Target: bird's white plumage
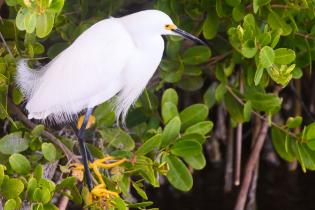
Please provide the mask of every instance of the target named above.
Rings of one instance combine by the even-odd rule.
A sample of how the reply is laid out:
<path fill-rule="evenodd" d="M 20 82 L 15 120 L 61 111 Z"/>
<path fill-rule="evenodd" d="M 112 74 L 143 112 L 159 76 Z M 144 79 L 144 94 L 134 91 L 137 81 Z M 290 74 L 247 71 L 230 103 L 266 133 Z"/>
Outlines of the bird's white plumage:
<path fill-rule="evenodd" d="M 59 123 L 71 120 L 73 115 L 86 108 L 93 107 L 117 95 L 116 108 L 116 118 L 122 114 L 124 120 L 128 109 L 141 93 L 156 69 L 161 59 L 164 47 L 164 43 L 161 34 L 172 33 L 164 30 L 164 25 L 172 23 L 171 19 L 165 14 L 159 11 L 153 10 L 144 11 L 120 18 L 112 18 L 101 21 L 93 25 L 77 38 L 74 43 L 61 53 L 48 64 L 37 71 L 28 68 L 25 61 L 21 61 L 18 66 L 17 81 L 28 101 L 26 107 L 29 113 L 29 118 L 42 119 L 51 119 Z"/>

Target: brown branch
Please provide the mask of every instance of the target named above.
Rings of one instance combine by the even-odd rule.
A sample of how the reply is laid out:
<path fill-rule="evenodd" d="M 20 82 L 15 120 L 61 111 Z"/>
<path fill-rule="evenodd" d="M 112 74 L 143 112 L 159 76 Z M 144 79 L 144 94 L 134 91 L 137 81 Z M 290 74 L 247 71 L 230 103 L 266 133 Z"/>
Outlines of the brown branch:
<path fill-rule="evenodd" d="M 57 138 L 52 134 L 49 132 L 45 130 L 44 130 L 42 134 L 45 137 L 49 139 L 50 139 L 50 141 L 61 149 L 66 156 L 69 161 L 71 161 L 80 162 L 76 156 Z M 16 115 L 18 119 L 31 129 L 33 129 L 36 125 L 28 119 L 18 107 L 13 103 L 9 100 L 8 99 L 8 103 L 9 109 L 12 113 Z"/>
<path fill-rule="evenodd" d="M 255 210 L 257 209 L 256 200 L 257 183 L 259 171 L 259 163 L 258 161 L 254 170 L 251 184 L 248 195 L 248 202 L 246 206 L 246 210 Z"/>
<path fill-rule="evenodd" d="M 230 126 L 228 130 L 228 134 L 226 142 L 226 163 L 225 167 L 224 186 L 224 192 L 230 192 L 232 191 L 233 181 L 233 151 L 234 145 L 233 141 L 234 137 L 234 130 L 232 126 Z"/>
<path fill-rule="evenodd" d="M 62 196 L 59 202 L 58 207 L 59 210 L 66 210 L 69 202 L 69 198 L 66 196 Z M 71 192 L 69 190 L 66 191 Z"/>
<path fill-rule="evenodd" d="M 237 127 L 236 142 L 236 164 L 235 179 L 234 183 L 236 186 L 240 185 L 241 167 L 241 163 L 242 145 L 242 133 L 243 125 L 242 123 L 238 123 Z"/>
<path fill-rule="evenodd" d="M 315 40 L 315 37 L 309 34 L 305 34 L 300 32 L 296 32 L 295 35 L 297 35 L 303 37 L 304 39 Z"/>
<path fill-rule="evenodd" d="M 234 183 L 236 186 L 240 185 L 241 167 L 242 146 L 243 133 L 242 132 L 243 128 L 243 124 L 242 123 L 238 123 L 237 127 L 236 144 L 236 166 L 235 179 Z M 242 69 L 241 68 L 239 80 L 240 86 L 240 92 L 243 93 L 244 91 L 243 77 L 242 73 Z"/>
<path fill-rule="evenodd" d="M 233 52 L 233 50 L 230 50 L 223 54 L 215 56 L 209 59 L 209 60 L 206 64 L 206 66 L 210 66 L 222 60 Z"/>
<path fill-rule="evenodd" d="M 252 149 L 248 162 L 246 166 L 245 173 L 242 183 L 240 192 L 239 192 L 236 204 L 234 210 L 244 210 L 245 202 L 246 204 L 247 195 L 249 190 L 250 184 L 252 180 L 253 174 L 256 164 L 258 161 L 262 147 L 265 141 L 268 129 L 268 121 L 269 120 L 265 119 L 262 126 L 253 149 Z"/>

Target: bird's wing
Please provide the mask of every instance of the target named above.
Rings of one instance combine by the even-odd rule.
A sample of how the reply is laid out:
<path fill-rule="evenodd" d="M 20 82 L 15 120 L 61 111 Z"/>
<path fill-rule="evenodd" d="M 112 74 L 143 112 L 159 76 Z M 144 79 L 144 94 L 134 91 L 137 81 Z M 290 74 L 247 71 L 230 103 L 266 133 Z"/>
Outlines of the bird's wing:
<path fill-rule="evenodd" d="M 122 87 L 120 76 L 123 69 L 135 48 L 132 38 L 126 30 L 117 19 L 112 18 L 98 22 L 79 36 L 75 42 L 44 67 L 45 72 L 37 82 L 37 86 L 35 87 L 26 107 L 28 109 L 30 116 L 39 119 L 45 118 L 50 114 L 63 116 L 73 114 L 91 105 L 91 103 L 100 103 L 114 96 Z"/>

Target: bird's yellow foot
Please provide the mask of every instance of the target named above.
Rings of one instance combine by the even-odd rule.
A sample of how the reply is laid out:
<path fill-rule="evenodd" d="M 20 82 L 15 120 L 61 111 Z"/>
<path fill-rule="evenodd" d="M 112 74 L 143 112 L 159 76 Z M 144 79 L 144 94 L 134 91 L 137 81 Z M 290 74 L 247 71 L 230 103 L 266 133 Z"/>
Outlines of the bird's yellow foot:
<path fill-rule="evenodd" d="M 111 191 L 106 189 L 106 185 L 99 170 L 99 168 L 106 169 L 108 169 L 116 167 L 127 161 L 127 159 L 125 158 L 118 160 L 111 156 L 107 156 L 107 157 L 100 159 L 95 160 L 93 163 L 89 163 L 89 166 L 93 171 L 97 177 L 98 181 L 99 184 L 92 189 L 91 192 L 94 198 L 109 200 L 112 198 L 119 197 L 118 193 Z M 82 174 L 83 177 L 84 166 L 83 165 L 79 163 L 74 163 L 76 164 L 72 164 L 72 174 L 75 176 L 74 174 Z"/>
<path fill-rule="evenodd" d="M 89 129 L 94 123 L 95 125 L 96 119 L 92 114 L 89 118 L 88 122 L 86 126 L 86 129 Z M 85 115 L 81 115 L 83 116 L 80 116 L 78 121 L 77 124 L 77 128 L 80 129 L 83 123 Z"/>
<path fill-rule="evenodd" d="M 109 199 L 113 197 L 117 197 L 119 196 L 118 193 L 108 190 L 106 188 L 105 184 L 100 184 L 96 186 L 92 189 L 92 191 L 91 192 L 93 196 L 97 197 L 98 198 L 104 198 L 108 200 Z"/>

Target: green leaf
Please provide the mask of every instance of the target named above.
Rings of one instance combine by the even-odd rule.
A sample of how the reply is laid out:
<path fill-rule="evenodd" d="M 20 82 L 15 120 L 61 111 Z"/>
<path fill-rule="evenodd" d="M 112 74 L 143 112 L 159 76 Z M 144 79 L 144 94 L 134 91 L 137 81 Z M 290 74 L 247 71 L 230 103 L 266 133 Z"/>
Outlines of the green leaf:
<path fill-rule="evenodd" d="M 295 53 L 296 52 L 292 50 L 287 48 L 279 48 L 274 51 L 275 55 L 275 60 L 273 61 L 277 64 L 281 64 L 286 65 L 284 64 L 289 64 L 294 61 L 296 57 Z"/>
<path fill-rule="evenodd" d="M 182 136 L 176 141 L 189 140 L 195 140 L 199 142 L 201 144 L 203 144 L 205 141 L 205 136 L 202 135 L 197 133 L 188 133 L 190 134 L 185 134 Z"/>
<path fill-rule="evenodd" d="M 162 104 L 162 116 L 164 124 L 167 124 L 170 120 L 179 115 L 178 112 L 177 107 L 174 103 L 170 102 L 166 102 Z"/>
<path fill-rule="evenodd" d="M 262 78 L 264 72 L 264 68 L 263 68 L 260 66 L 258 66 L 256 72 L 255 71 L 254 82 L 255 86 L 258 86 Z"/>
<path fill-rule="evenodd" d="M 134 183 L 132 184 L 134 188 L 138 194 L 139 195 L 143 198 L 143 199 L 148 200 L 148 198 L 146 192 L 139 186 L 137 185 L 139 184 Z"/>
<path fill-rule="evenodd" d="M 26 193 L 27 191 L 27 197 L 28 195 L 29 200 L 33 201 L 33 195 L 34 191 L 37 187 L 37 180 L 35 178 L 31 177 L 28 182 L 27 185 L 27 189 Z"/>
<path fill-rule="evenodd" d="M 195 133 L 202 134 L 200 135 L 205 135 L 207 134 L 212 130 L 213 126 L 213 122 L 211 121 L 201 121 L 203 122 L 199 122 L 191 126 L 186 129 L 184 134 Z"/>
<path fill-rule="evenodd" d="M 42 179 L 39 179 L 38 184 L 40 187 L 44 187 L 48 189 L 50 191 L 48 192 L 53 192 L 55 190 L 56 186 L 54 182 L 50 180 L 44 178 L 40 178 Z"/>
<path fill-rule="evenodd" d="M 301 68 L 297 67 L 293 69 L 295 70 L 292 71 L 292 77 L 295 79 L 300 79 L 303 75 L 303 70 L 302 72 Z"/>
<path fill-rule="evenodd" d="M 172 88 L 168 88 L 170 89 L 165 90 L 162 96 L 162 107 L 164 103 L 169 102 L 173 103 L 176 107 L 178 104 L 178 97 L 177 92 Z"/>
<path fill-rule="evenodd" d="M 157 180 L 156 174 L 153 168 L 153 164 L 154 164 L 151 158 L 144 156 L 141 155 L 136 157 L 136 162 L 134 166 L 134 169 L 139 171 L 140 175 L 148 182 L 155 187 L 157 187 L 159 186 L 159 182 Z"/>
<path fill-rule="evenodd" d="M 25 30 L 25 17 L 28 12 L 28 9 L 26 8 L 21 7 L 18 12 L 16 18 L 16 25 L 18 29 L 22 31 Z"/>
<path fill-rule="evenodd" d="M 169 121 L 169 122 L 165 127 L 162 134 L 161 139 L 161 147 L 167 146 L 168 145 L 174 142 L 179 135 L 181 126 L 181 121 L 179 117 L 178 116 Z"/>
<path fill-rule="evenodd" d="M 306 144 L 302 143 L 300 143 L 297 141 L 296 140 L 297 150 L 297 158 L 300 163 L 300 164 L 302 168 L 303 172 L 306 172 L 306 169 L 313 170 L 315 170 L 315 156 L 313 151 L 308 148 Z"/>
<path fill-rule="evenodd" d="M 203 100 L 204 104 L 208 106 L 209 109 L 213 107 L 215 103 L 215 90 L 217 86 L 217 83 L 212 83 L 214 84 L 211 84 L 207 90 L 203 95 Z"/>
<path fill-rule="evenodd" d="M 13 103 L 17 105 L 23 102 L 24 98 L 23 99 L 23 94 L 21 92 L 18 88 L 13 88 L 12 93 L 12 101 L 15 102 Z"/>
<path fill-rule="evenodd" d="M 258 50 L 258 48 L 257 48 L 254 40 L 246 40 L 241 49 L 242 55 L 247 58 L 253 58 L 256 54 Z"/>
<path fill-rule="evenodd" d="M 136 152 L 136 155 L 145 155 L 150 152 L 154 150 L 155 148 L 159 148 L 159 147 L 161 143 L 161 135 L 159 134 L 157 134 L 155 135 L 146 141 L 140 146 Z"/>
<path fill-rule="evenodd" d="M 263 111 L 269 113 L 273 113 L 277 112 L 280 108 L 282 101 L 279 97 L 273 94 L 267 93 L 262 92 L 257 89 L 253 88 L 249 88 L 245 89 L 245 94 L 244 94 L 247 100 L 250 100 L 252 104 L 252 108 L 257 110 L 259 111 Z"/>
<path fill-rule="evenodd" d="M 41 124 L 37 125 L 33 128 L 33 129 L 31 133 L 34 137 L 39 137 L 41 135 L 45 128 L 45 126 Z"/>
<path fill-rule="evenodd" d="M 5 1 L 8 6 L 15 6 L 17 2 L 17 0 L 7 0 Z"/>
<path fill-rule="evenodd" d="M 272 66 L 275 60 L 275 54 L 274 50 L 270 47 L 268 46 L 266 46 L 262 48 L 259 54 L 259 58 L 260 64 L 263 68 L 267 68 Z"/>
<path fill-rule="evenodd" d="M 194 104 L 184 109 L 180 114 L 180 118 L 182 123 L 181 130 L 185 130 L 188 127 L 194 124 L 204 120 L 207 118 L 208 114 L 208 108 L 206 105 L 202 104 Z"/>
<path fill-rule="evenodd" d="M 238 6 L 241 2 L 241 0 L 225 0 L 226 4 L 232 7 Z"/>
<path fill-rule="evenodd" d="M 44 157 L 44 158 L 50 162 L 52 162 L 56 160 L 57 151 L 56 150 L 55 146 L 51 143 L 43 143 L 41 147 Z"/>
<path fill-rule="evenodd" d="M 36 35 L 40 38 L 42 38 L 48 35 L 51 31 L 53 27 L 54 23 L 54 13 L 50 12 L 44 12 L 46 13 L 38 14 L 37 13 L 36 31 Z"/>
<path fill-rule="evenodd" d="M 294 118 L 293 117 L 289 117 L 286 123 L 287 127 L 290 128 L 296 128 L 300 126 L 302 122 L 302 120 L 303 120 L 301 116 L 298 116 Z"/>
<path fill-rule="evenodd" d="M 87 147 L 91 153 L 92 156 L 97 158 L 99 159 L 104 158 L 104 155 L 103 150 L 102 150 L 98 147 L 94 146 L 93 144 L 87 143 L 86 144 Z"/>
<path fill-rule="evenodd" d="M 254 15 L 252 13 L 248 13 L 250 14 L 247 14 L 244 18 L 243 26 L 245 30 L 245 33 L 243 34 L 248 40 L 248 38 L 252 38 L 252 33 L 255 33 L 256 27 L 256 23 Z"/>
<path fill-rule="evenodd" d="M 122 130 L 118 128 L 108 128 L 100 130 L 100 133 L 103 139 L 107 141 L 109 145 L 118 149 L 129 151 L 133 150 L 135 146 L 135 143 L 131 136 Z"/>
<path fill-rule="evenodd" d="M 52 0 L 50 5 L 49 10 L 50 10 L 56 13 L 59 13 L 62 9 L 64 5 L 64 0 Z"/>
<path fill-rule="evenodd" d="M 243 108 L 241 104 L 229 93 L 226 93 L 224 97 L 224 101 L 227 109 L 233 120 L 239 123 L 242 123 L 244 121 Z"/>
<path fill-rule="evenodd" d="M 10 199 L 8 200 L 7 200 L 4 206 L 4 210 L 13 210 L 17 209 L 17 204 L 15 200 L 14 199 Z"/>
<path fill-rule="evenodd" d="M 70 45 L 66 42 L 57 42 L 50 46 L 47 52 L 47 56 L 51 59 L 55 58 L 55 57 L 69 46 Z M 98 107 L 95 109 L 98 109 L 99 105 Z"/>
<path fill-rule="evenodd" d="M 305 127 L 305 135 L 304 137 L 306 141 L 309 141 L 315 139 L 315 123 L 312 123 L 308 125 Z"/>
<path fill-rule="evenodd" d="M 44 210 L 43 204 L 41 203 L 32 203 L 31 208 L 31 210 Z"/>
<path fill-rule="evenodd" d="M 193 183 L 193 179 L 192 176 L 189 171 L 185 165 L 180 159 L 175 156 L 171 155 L 167 155 L 169 156 L 164 157 L 164 161 L 166 161 L 169 167 L 169 170 L 167 174 L 167 178 L 170 183 L 176 188 L 182 191 L 189 191 L 192 187 Z"/>
<path fill-rule="evenodd" d="M 206 161 L 205 157 L 201 151 L 200 153 L 199 153 L 192 155 L 184 156 L 183 158 L 185 162 L 193 168 L 197 170 L 199 170 L 203 169 L 206 165 Z"/>
<path fill-rule="evenodd" d="M 259 44 L 263 47 L 269 44 L 270 44 L 271 40 L 271 32 L 265 32 L 261 34 L 260 33 L 258 40 Z"/>
<path fill-rule="evenodd" d="M 15 153 L 17 154 L 14 154 L 9 157 L 9 161 L 10 165 L 14 171 L 20 174 L 27 174 L 30 170 L 31 166 L 29 161 L 24 155 Z"/>
<path fill-rule="evenodd" d="M 243 20 L 244 17 L 246 13 L 244 5 L 241 4 L 233 8 L 232 12 L 232 16 L 235 21 L 238 22 L 242 20 Z"/>
<path fill-rule="evenodd" d="M 53 204 L 49 203 L 48 203 L 43 206 L 44 210 L 59 210 L 59 208 Z"/>
<path fill-rule="evenodd" d="M 218 31 L 219 27 L 219 19 L 215 11 L 208 13 L 206 18 L 203 24 L 202 30 L 203 28 L 203 34 L 205 38 L 209 40 L 213 39 L 216 35 Z"/>
<path fill-rule="evenodd" d="M 151 201 L 144 201 L 146 202 L 134 203 L 130 203 L 129 202 L 128 207 L 132 209 L 135 208 L 142 209 L 146 207 L 150 206 L 154 203 Z"/>
<path fill-rule="evenodd" d="M 30 11 L 25 15 L 24 19 L 24 23 L 25 27 L 27 33 L 31 33 L 35 30 L 36 24 L 37 16 L 36 12 L 32 12 Z"/>
<path fill-rule="evenodd" d="M 177 141 L 171 149 L 171 152 L 172 154 L 177 156 L 184 157 L 190 156 L 198 154 L 202 152 L 202 148 L 199 142 L 195 140 L 180 140 L 182 141 Z"/>
<path fill-rule="evenodd" d="M 57 185 L 57 190 L 65 189 L 69 189 L 73 188 L 76 184 L 76 178 L 72 176 L 71 177 L 67 177 L 61 181 L 61 183 Z"/>
<path fill-rule="evenodd" d="M 6 168 L 5 166 L 0 164 L 0 188 L 2 184 L 5 176 L 5 173 L 4 172 Z"/>
<path fill-rule="evenodd" d="M 201 76 L 202 73 L 202 69 L 198 66 L 190 66 L 186 65 L 184 69 L 184 74 L 189 76 L 193 76 L 198 77 L 196 76 Z"/>
<path fill-rule="evenodd" d="M 185 64 L 194 65 L 203 63 L 207 61 L 211 56 L 211 49 L 205 46 L 195 46 L 188 49 L 187 49 L 183 55 L 183 61 Z"/>
<path fill-rule="evenodd" d="M 252 110 L 252 105 L 251 101 L 247 101 L 244 105 L 244 121 L 246 122 L 250 121 L 251 114 Z"/>
<path fill-rule="evenodd" d="M 279 30 L 280 29 L 282 30 L 282 34 L 280 35 L 286 36 L 292 33 L 292 27 L 287 23 L 285 18 L 280 17 L 276 12 L 272 11 L 268 14 L 268 16 L 267 21 L 271 28 L 275 30 Z"/>
<path fill-rule="evenodd" d="M 102 105 L 97 106 L 94 112 L 94 113 L 96 120 L 98 126 L 101 127 L 105 127 L 112 126 L 115 121 L 115 114 L 113 110 L 112 103 L 111 103 L 107 101 L 107 102 L 100 104 Z"/>
<path fill-rule="evenodd" d="M 33 195 L 33 199 L 38 202 L 40 202 L 44 204 L 48 203 L 50 201 L 51 197 L 50 191 L 46 187 L 42 187 L 40 188 L 36 188 L 34 191 Z"/>
<path fill-rule="evenodd" d="M 0 152 L 3 154 L 9 155 L 27 150 L 29 146 L 28 140 L 22 138 L 22 133 L 20 132 L 14 132 L 16 133 L 12 133 L 5 136 L 0 139 Z"/>
<path fill-rule="evenodd" d="M 177 83 L 177 86 L 184 90 L 189 91 L 196 91 L 203 87 L 204 81 L 204 79 L 200 76 L 188 76 L 190 77 L 185 77 Z"/>
<path fill-rule="evenodd" d="M 127 210 L 127 208 L 125 202 L 122 198 L 118 197 L 115 197 L 111 202 L 114 204 L 115 208 L 115 209 L 120 210 Z"/>
<path fill-rule="evenodd" d="M 291 162 L 292 161 L 295 159 L 295 156 L 293 152 L 294 151 L 292 148 L 294 144 L 295 140 L 287 136 L 286 135 L 284 132 L 279 129 L 275 127 L 272 127 L 272 142 L 275 149 L 281 158 Z M 288 148 L 286 145 L 286 144 L 290 145 Z"/>
<path fill-rule="evenodd" d="M 1 194 L 7 199 L 16 198 L 22 193 L 24 189 L 24 185 L 22 181 L 20 179 L 14 178 L 10 178 L 5 180 L 4 181 L 1 187 Z"/>
<path fill-rule="evenodd" d="M 262 6 L 269 4 L 271 0 L 253 0 L 253 5 L 254 13 L 257 13 L 258 9 Z"/>
<path fill-rule="evenodd" d="M 224 96 L 227 91 L 226 86 L 226 84 L 222 83 L 220 83 L 217 87 L 215 91 L 215 95 L 216 101 L 220 102 Z"/>

